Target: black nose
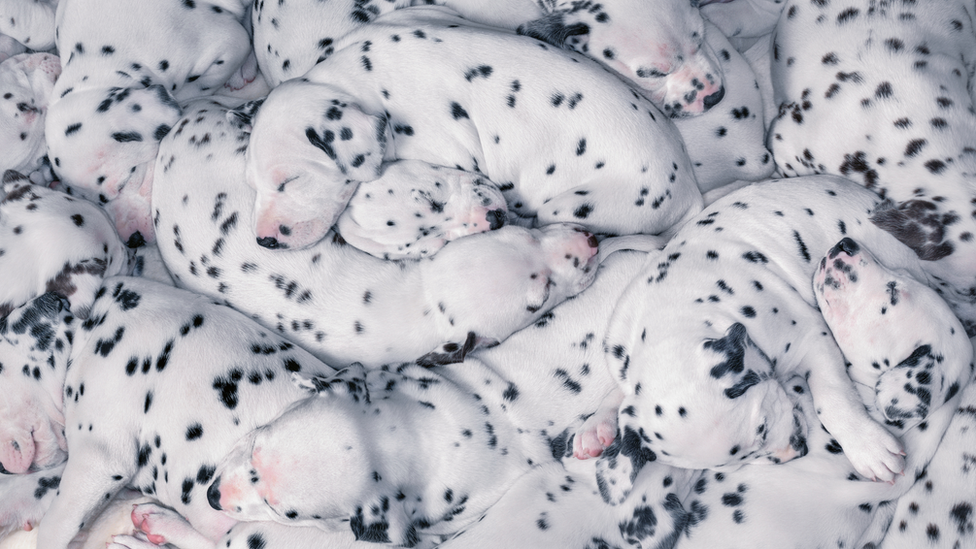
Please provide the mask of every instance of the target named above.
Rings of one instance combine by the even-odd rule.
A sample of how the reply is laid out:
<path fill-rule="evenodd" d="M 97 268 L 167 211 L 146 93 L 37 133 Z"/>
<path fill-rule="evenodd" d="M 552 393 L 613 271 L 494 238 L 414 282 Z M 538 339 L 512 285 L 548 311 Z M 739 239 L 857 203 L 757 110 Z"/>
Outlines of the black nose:
<path fill-rule="evenodd" d="M 723 99 L 725 92 L 724 86 L 717 91 L 710 95 L 705 97 L 703 100 L 704 109 L 706 110 L 711 108 L 719 103 Z"/>
<path fill-rule="evenodd" d="M 221 479 L 218 476 L 209 487 L 207 491 L 207 498 L 209 503 L 212 508 L 219 511 L 222 510 L 220 503 L 220 492 L 219 487 Z"/>
<path fill-rule="evenodd" d="M 855 241 L 848 237 L 845 237 L 832 248 L 829 254 L 831 258 L 835 257 L 842 252 L 851 257 L 855 255 L 859 252 L 859 246 Z"/>
<path fill-rule="evenodd" d="M 500 228 L 504 226 L 506 222 L 506 214 L 502 209 L 497 209 L 488 212 L 486 217 L 489 223 L 489 230 L 495 230 Z"/>
<path fill-rule="evenodd" d="M 288 246 L 278 242 L 276 238 L 272 237 L 262 237 L 257 239 L 257 242 L 260 246 L 271 249 L 284 249 Z"/>
<path fill-rule="evenodd" d="M 126 243 L 127 247 L 133 249 L 141 247 L 146 245 L 146 241 L 140 231 L 135 231 L 129 238 Z"/>

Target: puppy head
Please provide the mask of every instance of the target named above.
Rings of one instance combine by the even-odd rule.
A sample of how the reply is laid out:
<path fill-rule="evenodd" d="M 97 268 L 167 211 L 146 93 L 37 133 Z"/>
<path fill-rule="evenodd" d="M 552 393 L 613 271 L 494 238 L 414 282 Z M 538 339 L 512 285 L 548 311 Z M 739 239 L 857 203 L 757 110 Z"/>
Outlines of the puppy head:
<path fill-rule="evenodd" d="M 339 218 L 336 227 L 348 243 L 372 255 L 386 259 L 423 258 L 434 254 L 449 241 L 468 235 L 495 229 L 504 225 L 507 208 L 505 199 L 498 187 L 479 174 L 410 160 L 400 160 L 384 164 L 382 175 L 376 180 L 362 183 Z"/>
<path fill-rule="evenodd" d="M 827 252 L 814 276 L 814 292 L 823 315 L 846 359 L 851 363 L 850 374 L 856 380 L 876 387 L 879 408 L 889 420 L 922 420 L 931 407 L 936 407 L 955 394 L 969 377 L 973 350 L 961 323 L 944 300 L 933 290 L 906 273 L 891 270 L 877 260 L 871 252 L 850 238 L 845 238 Z M 919 384 L 924 391 L 919 399 L 918 387 L 896 398 L 899 402 L 891 402 L 882 395 L 900 393 L 902 389 Z"/>
<path fill-rule="evenodd" d="M 46 122 L 48 153 L 54 171 L 66 184 L 103 197 L 106 201 L 115 199 L 123 189 L 128 187 L 130 192 L 140 189 L 146 180 L 150 182 L 159 142 L 169 131 L 181 114 L 180 107 L 160 84 L 143 88 L 105 88 L 70 91 L 51 105 Z"/>
<path fill-rule="evenodd" d="M 305 248 L 321 240 L 338 218 L 360 182 L 377 179 L 385 148 L 386 119 L 365 112 L 347 95 L 331 87 L 295 79 L 280 86 L 268 96 L 255 117 L 247 154 L 246 182 L 256 191 L 255 230 L 258 243 L 269 248 Z"/>
<path fill-rule="evenodd" d="M 533 322 L 562 301 L 577 294 L 590 285 L 595 277 L 598 246 L 596 239 L 576 224 L 554 224 L 538 229 L 528 229 L 516 226 L 506 226 L 496 230 L 468 236 L 450 243 L 435 255 L 420 264 L 428 303 L 433 313 L 441 317 L 446 331 L 462 335 L 472 332 L 480 337 L 498 341 Z"/>
<path fill-rule="evenodd" d="M 609 502 L 627 494 L 641 464 L 655 459 L 673 466 L 696 469 L 734 469 L 745 463 L 781 463 L 806 454 L 807 427 L 797 395 L 789 394 L 774 377 L 775 363 L 750 339 L 743 324 L 733 323 L 723 335 L 710 328 L 677 329 L 667 334 L 646 332 L 636 324 L 639 335 L 635 338 L 628 337 L 611 321 L 606 351 L 611 370 L 616 370 L 625 396 L 618 413 L 619 439 L 622 445 L 617 455 L 602 459 L 615 459 L 614 467 L 603 466 L 603 477 L 612 478 L 615 491 L 603 494 Z M 621 457 L 630 458 L 627 467 L 620 467 Z"/>
<path fill-rule="evenodd" d="M 591 56 L 643 89 L 648 98 L 671 117 L 683 117 L 701 114 L 719 102 L 724 95 L 723 75 L 715 54 L 704 41 L 704 21 L 697 8 L 697 2 L 664 2 L 657 0 L 624 0 L 606 4 L 592 4 L 588 9 L 567 1 L 552 2 L 551 13 L 543 18 L 520 26 L 518 31 L 561 47 L 567 47 Z"/>
<path fill-rule="evenodd" d="M 59 57 L 46 53 L 16 55 L 0 63 L 0 142 L 4 151 L 0 158 L 0 172 L 10 169 L 28 172 L 38 168 L 38 161 L 45 155 L 45 118 L 55 82 L 61 71 Z"/>
<path fill-rule="evenodd" d="M 288 525 L 313 525 L 328 529 L 340 521 L 348 522 L 358 540 L 403 543 L 409 541 L 406 517 L 396 498 L 397 491 L 384 480 L 387 464 L 379 454 L 374 433 L 368 429 L 372 414 L 366 414 L 370 400 L 363 367 L 355 364 L 329 378 L 296 379 L 297 383 L 308 390 L 311 396 L 292 405 L 274 420 L 244 437 L 221 463 L 208 490 L 209 505 L 239 521 L 273 521 Z"/>
<path fill-rule="evenodd" d="M 0 442 L 0 465 L 5 472 L 19 474 L 24 473 L 33 468 L 47 468 L 65 460 L 67 447 L 64 435 L 64 418 L 62 412 L 62 391 L 67 360 L 70 350 L 67 336 L 71 317 L 60 298 L 52 293 L 47 293 L 14 310 L 0 321 L 0 362 L 6 366 L 0 369 Z"/>

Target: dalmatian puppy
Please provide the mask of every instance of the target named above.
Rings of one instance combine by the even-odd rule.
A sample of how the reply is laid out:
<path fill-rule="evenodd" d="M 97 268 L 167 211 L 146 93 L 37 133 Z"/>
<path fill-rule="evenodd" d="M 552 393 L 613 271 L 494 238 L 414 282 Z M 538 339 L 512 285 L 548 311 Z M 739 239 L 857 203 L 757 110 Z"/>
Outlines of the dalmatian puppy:
<path fill-rule="evenodd" d="M 533 36 L 558 46 L 568 47 L 594 57 L 625 78 L 635 83 L 647 97 L 671 117 L 695 116 L 720 103 L 725 92 L 721 71 L 715 53 L 705 41 L 704 22 L 696 2 L 670 2 L 652 7 L 642 0 L 616 0 L 609 2 L 562 0 L 538 0 L 546 8 L 547 16 L 520 26 L 517 32 Z"/>
<path fill-rule="evenodd" d="M 938 407 L 968 384 L 972 373 L 972 346 L 960 322 L 936 292 L 910 276 L 890 270 L 876 260 L 872 253 L 846 236 L 822 259 L 814 279 L 814 289 L 821 312 L 850 366 L 847 371 L 857 383 L 874 386 L 874 400 L 888 422 L 897 422 L 910 426 L 924 420 L 932 407 Z M 860 344 L 867 340 L 869 345 Z"/>
<path fill-rule="evenodd" d="M 599 472 L 608 502 L 627 494 L 630 478 L 645 462 L 656 459 L 679 467 L 731 469 L 750 462 L 782 463 L 806 454 L 809 431 L 816 427 L 805 420 L 801 403 L 782 383 L 795 374 L 807 379 L 819 420 L 838 443 L 860 478 L 890 481 L 904 469 L 903 445 L 867 411 L 845 368 L 845 360 L 817 306 L 812 281 L 822 255 L 847 235 L 882 255 L 885 264 L 927 281 L 916 254 L 870 222 L 871 212 L 880 201 L 876 195 L 841 177 L 822 176 L 753 184 L 716 201 L 695 220 L 687 224 L 625 291 L 610 321 L 605 347 L 620 390 L 607 398 L 611 408 L 618 403 L 619 433 L 609 448 L 583 448 L 582 458 L 603 452 Z M 593 417 L 582 431 L 595 430 L 606 417 Z M 660 310 L 677 311 L 663 316 Z"/>
<path fill-rule="evenodd" d="M 3 0 L 0 4 L 0 36 L 10 39 L 25 48 L 40 52 L 50 50 L 55 46 L 55 13 L 58 4 L 58 0 L 40 0 L 27 2 L 19 0 Z"/>
<path fill-rule="evenodd" d="M 208 505 L 206 489 L 218 460 L 248 431 L 271 420 L 290 403 L 305 397 L 306 392 L 291 383 L 290 373 L 302 370 L 310 375 L 329 375 L 333 370 L 284 339 L 264 329 L 233 310 L 213 303 L 210 299 L 141 278 L 107 278 L 86 322 L 73 317 L 53 294 L 45 294 L 12 314 L 3 326 L 9 339 L 19 336 L 37 341 L 34 355 L 26 355 L 17 346 L 3 345 L 4 364 L 28 363 L 29 376 L 11 367 L 2 374 L 12 383 L 3 383 L 4 401 L 29 395 L 50 405 L 21 407 L 3 415 L 5 432 L 11 423 L 54 425 L 55 434 L 66 439 L 70 451 L 53 501 L 39 525 L 38 547 L 63 549 L 125 486 L 133 486 L 183 515 L 198 530 L 216 543 L 234 522 Z M 40 437 L 42 430 L 35 427 L 33 445 L 29 437 L 16 447 L 5 441 L 0 459 L 7 471 L 22 470 L 27 462 L 38 464 L 45 448 L 59 448 L 59 444 Z M 32 461 L 27 458 L 31 447 L 37 448 Z M 11 501 L 0 504 L 6 513 Z"/>
<path fill-rule="evenodd" d="M 906 475 L 896 477 L 892 484 L 852 482 L 858 478 L 838 441 L 822 428 L 808 431 L 809 455 L 775 467 L 745 467 L 733 472 L 703 472 L 684 508 L 714 511 L 693 521 L 681 546 L 686 549 L 726 546 L 736 548 L 811 546 L 860 547 L 950 547 L 958 539 L 965 547 L 968 504 L 973 500 L 965 472 L 967 428 L 972 423 L 966 407 L 972 400 L 972 388 L 966 389 L 972 375 L 973 346 L 941 297 L 905 273 L 888 269 L 855 240 L 847 237 L 826 252 L 814 276 L 814 291 L 819 306 L 849 364 L 848 371 L 871 415 L 899 436 L 906 449 Z M 803 399 L 809 396 L 809 387 L 798 377 L 785 385 Z M 802 406 L 808 425 L 817 424 L 812 405 Z M 728 542 L 730 529 L 736 531 L 735 541 Z"/>
<path fill-rule="evenodd" d="M 292 406 L 271 422 L 244 437 L 218 466 L 207 494 L 212 506 L 239 520 L 261 520 L 300 525 L 328 524 L 338 519 L 348 523 L 359 540 L 416 546 L 421 535 L 452 533 L 476 520 L 532 465 L 552 458 L 550 448 L 530 432 L 518 430 L 507 415 L 519 413 L 518 388 L 479 365 L 466 363 L 444 375 L 413 364 L 367 372 L 358 364 L 328 379 L 313 378 L 305 382 L 316 395 Z M 298 438 L 309 442 L 300 446 L 293 444 Z M 329 471 L 322 470 L 322 462 L 329 463 Z M 351 468 L 361 474 L 349 475 Z"/>
<path fill-rule="evenodd" d="M 873 221 L 916 251 L 930 275 L 940 280 L 940 291 L 970 332 L 976 331 L 976 223 L 971 214 L 976 163 L 976 118 L 970 82 L 976 68 L 972 55 L 976 42 L 972 25 L 973 7 L 963 2 L 942 0 L 918 10 L 911 4 L 877 5 L 873 2 L 825 3 L 787 2 L 776 30 L 771 74 L 780 115 L 772 123 L 769 143 L 781 173 L 788 176 L 826 172 L 849 177 L 893 202 L 893 207 L 878 212 Z"/>
<path fill-rule="evenodd" d="M 338 50 L 301 79 L 287 82 L 274 89 L 257 113 L 248 151 L 247 182 L 256 192 L 254 227 L 259 242 L 266 247 L 304 248 L 320 240 L 333 224 L 359 182 L 376 179 L 383 158 L 412 159 L 479 172 L 500 185 L 513 211 L 542 225 L 559 222 L 581 223 L 590 231 L 619 234 L 664 232 L 699 209 L 701 201 L 688 156 L 670 121 L 624 83 L 602 76 L 603 70 L 585 58 L 548 48 L 536 41 L 485 29 L 459 26 L 464 20 L 436 7 L 420 7 L 389 13 L 347 36 Z M 432 78 L 452 83 L 432 92 L 424 83 Z"/>
<path fill-rule="evenodd" d="M 444 168 L 417 161 L 403 160 L 385 164 L 378 179 L 360 184 L 336 222 L 335 229 L 347 243 L 374 256 L 386 259 L 416 259 L 430 256 L 450 241 L 468 235 L 500 228 L 506 222 L 507 204 L 497 186 L 479 174 L 455 169 Z"/>
<path fill-rule="evenodd" d="M 350 246 L 334 232 L 310 249 L 280 252 L 257 245 L 250 229 L 255 193 L 243 182 L 248 135 L 240 113 L 206 100 L 187 106 L 187 115 L 162 142 L 155 176 L 161 183 L 153 194 L 154 221 L 163 238 L 157 242 L 164 261 L 178 285 L 214 297 L 248 314 L 265 326 L 296 341 L 329 363 L 342 364 L 358 361 L 369 367 L 422 357 L 431 364 L 458 361 L 475 348 L 493 345 L 519 329 L 537 320 L 555 305 L 583 290 L 592 282 L 596 272 L 598 244 L 595 237 L 573 224 L 556 224 L 535 230 L 512 225 L 455 240 L 424 261 L 392 262 L 373 257 Z"/>
<path fill-rule="evenodd" d="M 127 253 L 107 215 L 95 205 L 31 183 L 25 176 L 8 170 L 3 176 L 0 206 L 0 233 L 3 244 L 0 256 L 0 275 L 5 281 L 0 294 L 0 317 L 44 292 L 54 292 L 67 299 L 74 314 L 85 318 L 103 278 L 127 272 L 129 266 Z"/>
<path fill-rule="evenodd" d="M 0 138 L 4 152 L 0 159 L 0 171 L 15 170 L 29 175 L 33 172 L 39 172 L 44 165 L 46 150 L 44 134 L 44 121 L 55 83 L 61 71 L 60 61 L 57 56 L 46 53 L 23 53 L 12 57 L 0 63 Z"/>
<path fill-rule="evenodd" d="M 256 68 L 247 31 L 241 24 L 248 5 L 238 0 L 166 0 L 143 6 L 121 0 L 62 0 L 57 11 L 58 49 L 62 57 L 63 72 L 55 87 L 46 122 L 48 152 L 54 171 L 64 184 L 75 187 L 97 202 L 108 204 L 122 239 L 134 243 L 153 241 L 149 204 L 152 182 L 152 168 L 160 140 L 182 114 L 178 101 L 219 91 L 240 89 L 256 78 Z"/>

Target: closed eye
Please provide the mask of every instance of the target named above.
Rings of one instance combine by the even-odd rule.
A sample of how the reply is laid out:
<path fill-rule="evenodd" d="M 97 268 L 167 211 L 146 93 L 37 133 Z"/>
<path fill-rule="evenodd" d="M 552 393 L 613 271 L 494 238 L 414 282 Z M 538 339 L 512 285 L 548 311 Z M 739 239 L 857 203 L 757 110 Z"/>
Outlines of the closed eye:
<path fill-rule="evenodd" d="M 667 76 L 665 73 L 653 68 L 644 67 L 640 67 L 636 72 L 637 76 L 641 78 L 659 78 Z"/>

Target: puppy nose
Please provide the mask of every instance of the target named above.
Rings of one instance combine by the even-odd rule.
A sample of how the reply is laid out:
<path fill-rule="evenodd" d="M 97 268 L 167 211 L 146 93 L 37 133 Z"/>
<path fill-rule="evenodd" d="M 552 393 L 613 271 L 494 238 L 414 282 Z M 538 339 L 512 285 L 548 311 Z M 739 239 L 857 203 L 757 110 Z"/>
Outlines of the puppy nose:
<path fill-rule="evenodd" d="M 855 256 L 859 251 L 859 245 L 849 237 L 846 237 L 837 243 L 831 251 L 831 258 L 842 252 L 851 257 Z"/>
<path fill-rule="evenodd" d="M 703 100 L 704 109 L 707 110 L 718 104 L 723 98 L 725 93 L 725 89 L 724 86 L 717 91 L 710 95 L 705 97 Z"/>
<path fill-rule="evenodd" d="M 505 225 L 506 219 L 506 212 L 500 209 L 496 209 L 488 212 L 486 217 L 489 223 L 489 230 L 495 230 L 500 228 Z"/>
<path fill-rule="evenodd" d="M 286 248 L 287 246 L 283 245 L 276 240 L 278 239 L 268 236 L 270 237 L 262 237 L 257 239 L 257 243 L 261 246 L 266 248 L 273 249 Z"/>
<path fill-rule="evenodd" d="M 221 478 L 218 476 L 207 490 L 207 498 L 209 503 L 212 508 L 219 511 L 222 510 L 220 503 L 220 496 L 221 496 L 219 488 Z"/>

